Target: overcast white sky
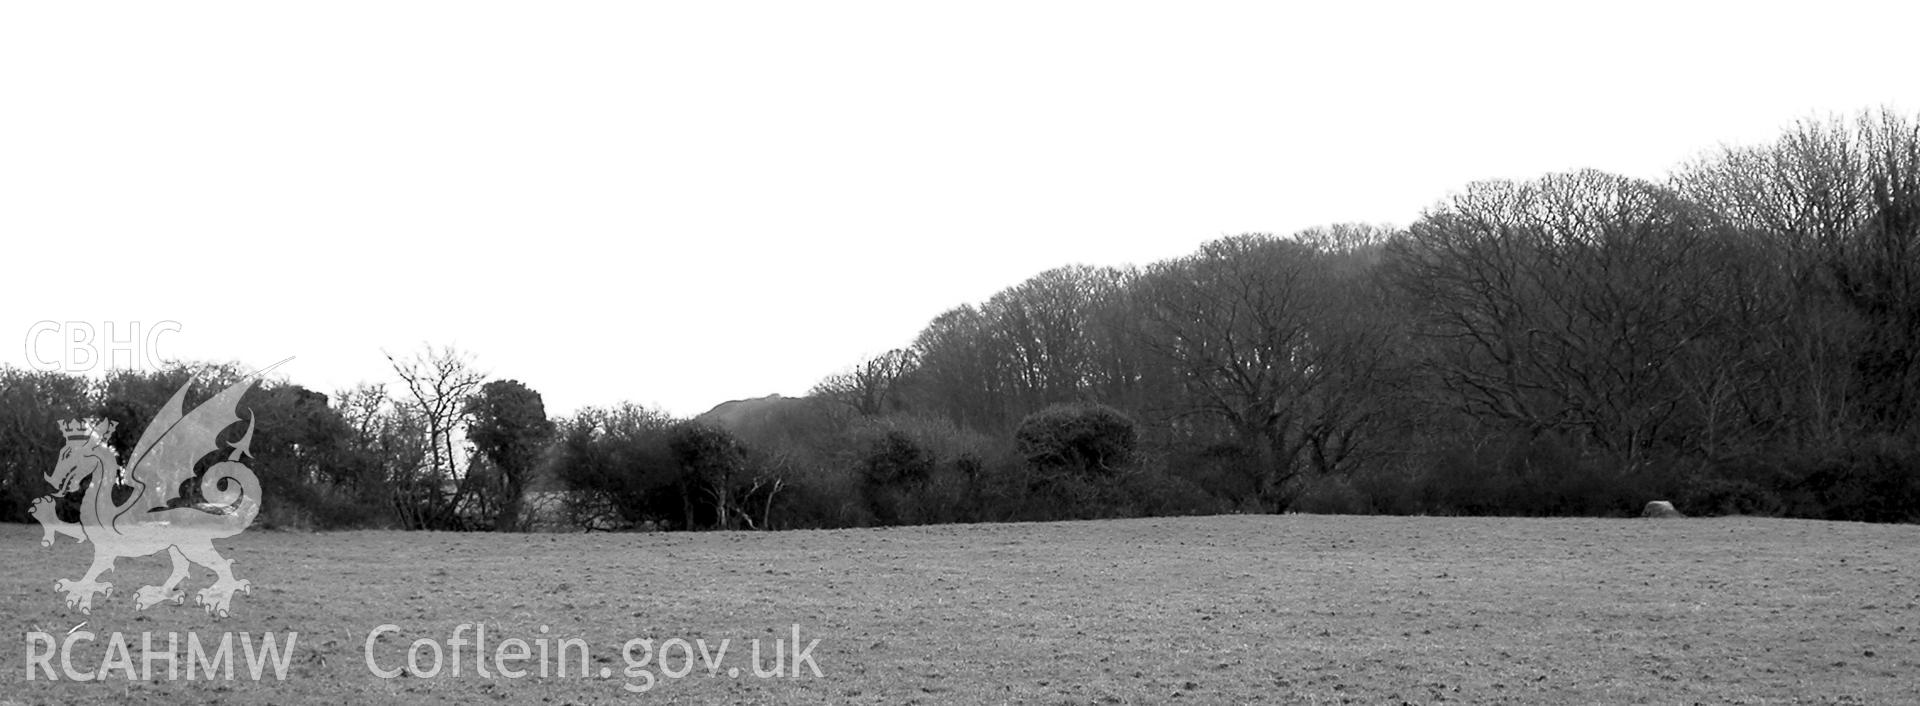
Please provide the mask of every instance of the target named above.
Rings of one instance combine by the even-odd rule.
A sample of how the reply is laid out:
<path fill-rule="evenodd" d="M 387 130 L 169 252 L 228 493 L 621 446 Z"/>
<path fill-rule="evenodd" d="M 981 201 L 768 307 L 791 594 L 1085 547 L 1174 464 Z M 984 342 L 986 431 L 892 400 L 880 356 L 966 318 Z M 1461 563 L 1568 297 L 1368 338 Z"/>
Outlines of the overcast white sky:
<path fill-rule="evenodd" d="M 1282 232 L 1339 221 L 1410 222 L 1425 207 L 1470 182 L 1590 166 L 1650 178 L 1716 144 L 1767 141 L 1795 119 L 1884 105 L 1920 108 L 1915 3 L 1631 3 L 1250 3 L 380 2 L 7 3 L 0 18 L 0 363 L 31 364 L 25 341 L 38 320 L 180 326 L 159 340 L 162 355 L 266 365 L 291 355 L 286 376 L 321 391 L 391 378 L 381 351 L 412 352 L 424 342 L 459 345 L 495 376 L 520 379 L 545 395 L 551 414 L 628 399 L 691 415 L 728 399 L 803 392 L 824 374 L 911 340 L 929 318 L 1057 265 L 1149 263 L 1229 233 Z"/>

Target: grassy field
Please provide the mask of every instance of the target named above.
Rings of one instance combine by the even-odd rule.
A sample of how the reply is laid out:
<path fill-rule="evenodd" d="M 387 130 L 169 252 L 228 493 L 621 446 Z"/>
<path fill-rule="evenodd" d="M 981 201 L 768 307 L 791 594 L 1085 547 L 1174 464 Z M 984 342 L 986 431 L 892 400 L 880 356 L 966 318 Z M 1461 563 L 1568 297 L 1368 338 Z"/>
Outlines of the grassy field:
<path fill-rule="evenodd" d="M 121 700 L 172 702 L 847 703 L 1916 703 L 1920 695 L 1920 528 L 1758 519 L 1623 520 L 1229 516 L 1205 518 L 768 533 L 505 535 L 375 532 L 306 534 L 253 531 L 220 544 L 254 591 L 235 597 L 233 617 L 215 622 L 191 603 L 134 611 L 132 592 L 167 573 L 160 556 L 126 560 L 108 576 L 116 591 L 88 617 L 65 610 L 52 582 L 83 573 L 92 545 L 38 546 L 38 527 L 0 525 L 0 596 L 13 645 L 0 651 L 0 704 Z M 30 630 L 61 636 L 83 619 L 99 639 L 72 648 L 77 671 L 93 671 L 107 654 L 107 633 L 122 632 L 140 661 L 139 632 L 193 634 L 211 644 L 223 633 L 299 633 L 284 681 L 167 681 L 162 660 L 153 679 L 129 680 L 117 669 L 105 682 L 27 680 Z M 469 644 L 460 675 L 374 677 L 367 663 L 369 632 L 382 623 L 400 627 L 372 644 L 375 666 L 401 670 L 416 638 L 447 645 L 458 624 L 485 624 L 490 656 L 502 640 L 581 639 L 591 648 L 586 677 L 476 677 Z M 675 638 L 730 644 L 715 671 L 697 660 L 684 678 L 670 678 L 651 660 L 652 689 L 632 694 L 622 647 L 629 639 L 650 638 L 673 672 L 687 666 Z M 770 668 L 774 639 L 790 641 L 795 624 L 822 676 L 755 678 L 749 644 L 760 639 Z M 185 585 L 190 594 L 210 580 L 202 571 Z"/>

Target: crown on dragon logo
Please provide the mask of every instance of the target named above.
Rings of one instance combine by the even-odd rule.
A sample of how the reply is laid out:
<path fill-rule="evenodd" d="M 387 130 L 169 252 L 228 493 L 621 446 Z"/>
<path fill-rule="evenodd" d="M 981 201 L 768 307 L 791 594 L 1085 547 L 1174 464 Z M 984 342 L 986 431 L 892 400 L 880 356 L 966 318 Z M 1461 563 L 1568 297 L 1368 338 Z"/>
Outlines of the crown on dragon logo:
<path fill-rule="evenodd" d="M 78 441 L 96 437 L 103 442 L 108 440 L 117 426 L 116 422 L 100 418 L 88 418 L 82 419 L 63 420 L 60 424 L 62 433 L 68 441 Z"/>

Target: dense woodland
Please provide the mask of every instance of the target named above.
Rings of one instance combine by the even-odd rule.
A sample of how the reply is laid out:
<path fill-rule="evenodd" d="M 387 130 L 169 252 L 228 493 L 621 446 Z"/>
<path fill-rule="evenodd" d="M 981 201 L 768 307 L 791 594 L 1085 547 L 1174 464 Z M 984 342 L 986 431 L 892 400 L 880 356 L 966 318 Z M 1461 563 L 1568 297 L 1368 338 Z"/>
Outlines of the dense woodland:
<path fill-rule="evenodd" d="M 524 530 L 542 523 L 584 528 L 769 529 L 1235 512 L 1622 515 L 1662 498 L 1693 514 L 1753 514 L 1895 522 L 1920 520 L 1920 116 L 1884 112 L 1797 124 L 1769 145 L 1715 149 L 1655 183 L 1590 170 L 1468 185 L 1405 227 L 1342 224 L 1284 236 L 1254 234 L 1219 239 L 1186 256 L 1137 268 L 1061 267 L 934 318 L 913 342 L 824 378 L 807 397 L 734 401 L 692 420 L 629 404 L 550 417 L 537 392 L 511 380 L 488 380 L 461 351 L 431 348 L 393 359 L 394 381 L 326 394 L 270 379 L 245 400 L 258 422 L 250 463 L 268 491 L 261 522 L 277 526 Z M 0 368 L 0 519 L 22 521 L 62 443 L 57 419 L 101 415 L 137 431 L 191 374 L 201 399 L 240 376 L 232 366 L 200 365 L 95 378 Z"/>

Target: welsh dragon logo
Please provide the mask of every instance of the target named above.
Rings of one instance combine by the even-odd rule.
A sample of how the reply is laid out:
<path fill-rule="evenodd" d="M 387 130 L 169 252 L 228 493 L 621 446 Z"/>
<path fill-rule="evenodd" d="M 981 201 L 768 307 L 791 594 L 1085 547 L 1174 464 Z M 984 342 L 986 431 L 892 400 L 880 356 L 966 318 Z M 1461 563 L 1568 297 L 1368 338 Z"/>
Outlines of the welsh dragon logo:
<path fill-rule="evenodd" d="M 193 381 L 189 378 L 146 427 L 123 470 L 110 441 L 116 423 L 100 419 L 68 420 L 59 425 L 67 441 L 47 479 L 57 491 L 34 501 L 30 512 L 43 526 L 42 547 L 51 547 L 57 534 L 94 544 L 94 561 L 82 579 L 56 581 L 55 590 L 65 594 L 67 607 L 90 614 L 94 595 L 111 596 L 113 585 L 99 580 L 118 558 L 147 556 L 166 550 L 172 561 L 172 573 L 163 585 L 141 587 L 135 594 L 135 608 L 143 610 L 168 600 L 181 605 L 185 594 L 177 587 L 189 574 L 189 562 L 214 571 L 217 581 L 197 593 L 196 602 L 212 615 L 226 618 L 235 592 L 250 592 L 251 582 L 233 577 L 232 561 L 221 556 L 210 542 L 239 534 L 252 523 L 261 505 L 261 488 L 254 472 L 239 460 L 248 455 L 254 427 L 250 417 L 244 436 L 223 450 L 217 436 L 238 421 L 236 405 L 255 379 L 251 376 L 232 385 L 191 412 L 182 414 L 184 398 Z M 92 479 L 79 503 L 79 522 L 66 522 L 55 515 L 55 498 L 78 491 L 86 478 Z M 197 493 L 188 485 L 197 479 Z M 211 461 L 203 472 L 195 470 Z"/>

